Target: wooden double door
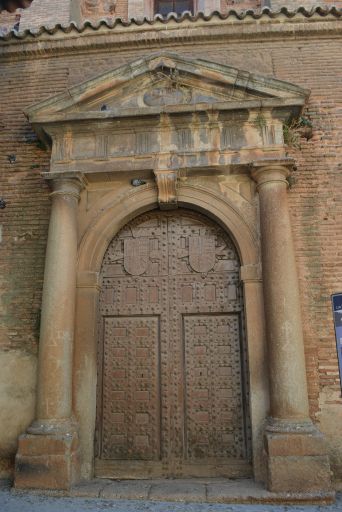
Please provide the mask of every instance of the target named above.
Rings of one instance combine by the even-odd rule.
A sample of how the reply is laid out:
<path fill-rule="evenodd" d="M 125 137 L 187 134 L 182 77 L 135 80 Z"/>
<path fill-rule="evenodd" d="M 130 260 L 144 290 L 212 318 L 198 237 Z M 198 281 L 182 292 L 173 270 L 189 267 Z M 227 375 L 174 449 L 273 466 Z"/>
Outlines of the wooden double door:
<path fill-rule="evenodd" d="M 217 224 L 197 213 L 181 209 L 171 212 L 154 211 L 137 217 L 122 229 L 109 245 L 102 266 L 102 286 L 99 309 L 99 347 L 96 444 L 96 476 L 123 478 L 140 478 L 164 476 L 238 476 L 250 474 L 250 432 L 248 414 L 248 384 L 244 338 L 242 289 L 239 285 L 239 259 L 231 239 Z"/>

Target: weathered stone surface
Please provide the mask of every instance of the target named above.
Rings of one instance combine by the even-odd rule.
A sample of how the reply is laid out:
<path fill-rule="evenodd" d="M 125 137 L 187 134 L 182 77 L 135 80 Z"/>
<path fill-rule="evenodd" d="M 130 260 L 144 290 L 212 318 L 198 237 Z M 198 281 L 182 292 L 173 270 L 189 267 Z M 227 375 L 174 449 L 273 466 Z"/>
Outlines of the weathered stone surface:
<path fill-rule="evenodd" d="M 154 170 L 154 172 L 158 189 L 158 201 L 161 209 L 172 209 L 177 208 L 177 171 L 161 170 Z"/>
<path fill-rule="evenodd" d="M 70 495 L 76 497 L 92 497 L 94 498 L 102 496 L 102 492 L 106 487 L 111 485 L 112 481 L 104 479 L 96 479 L 84 481 L 72 487 L 70 491 Z"/>
<path fill-rule="evenodd" d="M 44 455 L 48 453 L 51 453 L 57 456 L 60 455 L 64 455 L 66 451 L 71 453 L 77 449 L 77 437 L 62 435 L 58 437 L 54 436 L 47 436 L 24 435 L 19 437 L 20 453 L 23 456 L 29 456 L 31 455 L 35 457 Z"/>
<path fill-rule="evenodd" d="M 206 497 L 206 490 L 205 485 L 196 483 L 193 481 L 190 486 L 189 483 L 183 483 L 175 480 L 173 481 L 165 481 L 161 483 L 154 483 L 151 488 L 149 496 L 151 500 L 172 501 L 178 501 L 201 502 L 205 501 Z"/>
<path fill-rule="evenodd" d="M 18 350 L 15 350 L 6 352 L 0 351 L 0 387 L 1 391 L 0 396 L 0 457 L 7 458 L 12 457 L 17 445 L 17 438 L 23 432 L 33 419 L 35 402 L 37 362 L 36 357 L 32 354 L 26 354 Z M 0 477 L 7 476 L 5 472 L 1 476 L 1 464 L 0 466 Z"/>
<path fill-rule="evenodd" d="M 329 492 L 331 488 L 331 475 L 329 459 L 327 452 L 326 442 L 322 434 L 315 432 L 310 433 L 280 432 L 274 433 L 266 431 L 265 440 L 265 448 L 267 455 L 268 485 L 268 489 L 273 492 L 309 492 L 322 491 Z M 292 431 L 296 428 L 292 426 Z"/>
<path fill-rule="evenodd" d="M 236 480 L 234 481 L 225 481 L 208 483 L 207 488 L 207 498 L 208 502 L 219 503 L 228 503 L 233 501 L 242 502 L 255 499 L 260 501 L 267 496 L 267 492 L 262 484 L 255 483 L 248 480 Z"/>
<path fill-rule="evenodd" d="M 329 491 L 331 486 L 330 471 L 330 465 L 328 456 L 324 455 L 320 456 L 307 456 L 303 454 L 298 455 L 284 456 L 270 456 L 268 459 L 268 489 L 273 492 L 291 492 L 295 493 L 302 492 L 311 492 L 316 491 L 321 492 L 322 490 Z"/>
<path fill-rule="evenodd" d="M 131 481 L 126 482 L 124 481 L 113 482 L 107 485 L 100 493 L 100 498 L 113 499 L 148 499 L 151 487 L 151 484 L 147 482 L 138 480 L 133 482 Z"/>
<path fill-rule="evenodd" d="M 18 489 L 48 489 L 69 490 L 72 485 L 76 483 L 79 473 L 79 455 L 77 449 L 77 435 L 61 436 L 39 436 L 26 434 L 19 438 L 18 452 L 16 456 L 15 479 L 15 487 Z"/>
<path fill-rule="evenodd" d="M 309 456 L 326 455 L 326 442 L 323 436 L 318 433 L 312 434 L 291 434 L 281 433 L 273 435 L 269 433 L 265 436 L 265 445 L 266 453 L 270 456 L 299 456 L 304 455 Z"/>

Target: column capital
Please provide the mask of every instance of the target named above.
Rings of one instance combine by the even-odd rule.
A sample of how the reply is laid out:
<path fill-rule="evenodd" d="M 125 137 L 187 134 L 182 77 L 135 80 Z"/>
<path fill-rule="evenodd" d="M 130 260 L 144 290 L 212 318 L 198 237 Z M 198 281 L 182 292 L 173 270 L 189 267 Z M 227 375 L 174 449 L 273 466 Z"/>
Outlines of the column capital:
<path fill-rule="evenodd" d="M 291 172 L 294 166 L 294 160 L 291 158 L 285 158 L 281 159 L 271 159 L 257 160 L 251 164 L 251 175 L 254 180 L 257 184 L 258 188 L 268 183 L 281 183 L 288 187 L 287 179 Z"/>
<path fill-rule="evenodd" d="M 65 172 L 47 172 L 41 173 L 42 177 L 48 181 L 52 190 L 51 196 L 53 197 L 58 195 L 75 197 L 78 200 L 80 196 L 80 193 L 84 187 L 85 188 L 87 182 L 85 177 L 84 177 L 83 173 L 76 171 L 69 171 Z"/>
<path fill-rule="evenodd" d="M 244 283 L 253 282 L 262 282 L 262 274 L 261 265 L 259 264 L 251 264 L 247 265 L 244 265 L 240 267 L 240 278 Z"/>
<path fill-rule="evenodd" d="M 87 271 L 79 271 L 77 275 L 77 288 L 96 289 L 98 292 L 101 288 L 101 285 L 100 276 L 99 272 Z"/>

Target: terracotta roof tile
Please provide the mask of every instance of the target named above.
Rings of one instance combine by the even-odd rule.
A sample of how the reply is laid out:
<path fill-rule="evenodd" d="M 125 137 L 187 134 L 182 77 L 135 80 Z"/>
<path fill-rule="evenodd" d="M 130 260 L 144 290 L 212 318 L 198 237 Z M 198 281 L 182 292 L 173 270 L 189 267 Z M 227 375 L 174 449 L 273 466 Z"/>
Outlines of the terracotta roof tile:
<path fill-rule="evenodd" d="M 166 24 L 171 21 L 181 24 L 185 19 L 191 22 L 195 22 L 198 20 L 209 21 L 216 17 L 221 20 L 225 20 L 229 18 L 234 18 L 241 21 L 248 17 L 257 20 L 264 18 L 275 19 L 281 16 L 284 16 L 290 19 L 297 15 L 301 15 L 306 18 L 310 18 L 316 15 L 323 18 L 328 16 L 332 16 L 338 19 L 342 17 L 342 9 L 334 6 L 330 7 L 315 7 L 311 9 L 307 9 L 302 6 L 294 10 L 290 10 L 284 7 L 277 11 L 273 11 L 267 7 L 260 10 L 246 10 L 242 11 L 230 10 L 225 14 L 215 11 L 208 15 L 201 12 L 194 15 L 188 12 L 178 15 L 172 13 L 165 17 L 158 14 L 151 18 L 133 18 L 129 20 L 125 20 L 121 18 L 105 19 L 101 19 L 96 22 L 88 20 L 84 21 L 80 26 L 73 22 L 67 25 L 56 24 L 54 27 L 42 26 L 36 29 L 29 29 L 19 32 L 13 30 L 6 34 L 0 36 L 0 40 L 20 39 L 24 39 L 29 36 L 37 38 L 43 34 L 53 35 L 59 32 L 66 34 L 73 32 L 81 33 L 89 28 L 96 31 L 103 27 L 110 29 L 114 29 L 117 27 L 128 27 L 133 25 L 140 26 L 145 25 Z"/>

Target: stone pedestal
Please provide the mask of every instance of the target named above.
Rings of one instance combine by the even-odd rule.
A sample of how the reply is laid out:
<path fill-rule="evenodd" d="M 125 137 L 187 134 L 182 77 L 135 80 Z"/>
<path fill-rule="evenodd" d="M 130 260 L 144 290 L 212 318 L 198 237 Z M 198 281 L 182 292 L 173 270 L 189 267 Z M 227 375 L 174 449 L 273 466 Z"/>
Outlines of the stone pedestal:
<path fill-rule="evenodd" d="M 72 412 L 72 369 L 75 314 L 77 243 L 77 212 L 79 195 L 82 185 L 80 178 L 57 174 L 45 176 L 52 181 L 52 205 L 49 228 L 44 279 L 39 350 L 38 381 L 36 419 L 24 435 L 20 436 L 15 469 L 15 488 L 69 489 L 78 477 L 78 435 Z"/>
<path fill-rule="evenodd" d="M 265 449 L 267 460 L 267 483 L 269 491 L 278 492 L 307 493 L 328 492 L 331 486 L 330 464 L 325 441 L 323 436 L 312 423 L 302 424 L 297 422 L 289 423 L 278 422 L 273 425 L 270 419 L 265 434 Z"/>
<path fill-rule="evenodd" d="M 258 185 L 260 200 L 260 213 L 264 298 L 269 365 L 271 415 L 265 433 L 265 447 L 267 463 L 268 489 L 275 492 L 313 492 L 330 490 L 330 467 L 323 437 L 313 424 L 309 416 L 309 409 L 298 281 L 287 198 L 288 178 L 291 161 L 266 161 L 254 165 L 253 176 Z"/>
<path fill-rule="evenodd" d="M 34 488 L 67 490 L 78 481 L 79 477 L 78 442 L 78 435 L 76 429 L 70 428 L 69 432 L 62 433 L 59 427 L 55 433 L 25 434 L 19 438 L 18 451 L 16 458 L 15 487 L 23 489 L 32 489 Z"/>

